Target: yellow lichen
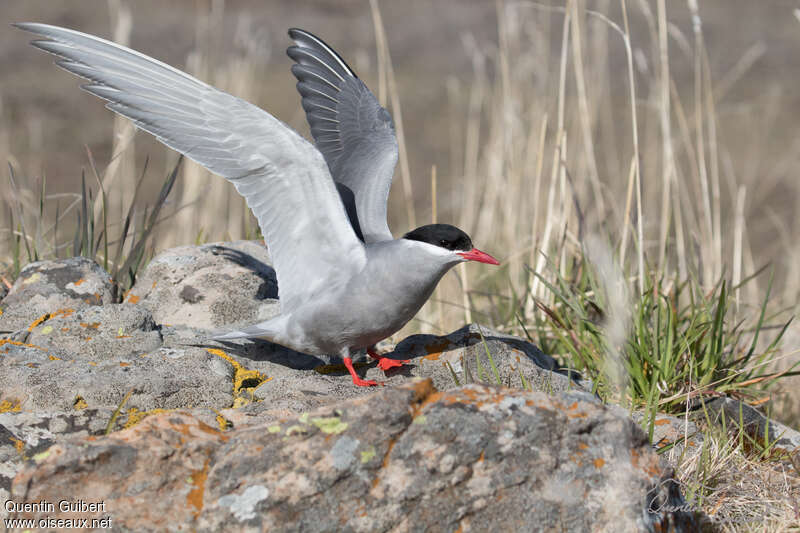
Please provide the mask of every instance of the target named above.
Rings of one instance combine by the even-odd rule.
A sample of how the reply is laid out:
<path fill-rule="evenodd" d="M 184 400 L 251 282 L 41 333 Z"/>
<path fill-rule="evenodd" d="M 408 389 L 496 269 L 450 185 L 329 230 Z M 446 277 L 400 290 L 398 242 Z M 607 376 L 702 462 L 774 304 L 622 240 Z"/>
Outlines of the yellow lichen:
<path fill-rule="evenodd" d="M 303 434 L 308 433 L 308 429 L 304 426 L 300 425 L 293 425 L 286 429 L 286 436 L 290 436 L 296 433 Z"/>
<path fill-rule="evenodd" d="M 253 392 L 259 385 L 272 379 L 265 377 L 260 371 L 247 369 L 222 350 L 213 348 L 206 348 L 206 351 L 223 359 L 230 363 L 234 369 L 233 388 L 233 392 L 235 397 L 233 407 L 237 408 L 255 401 Z"/>
<path fill-rule="evenodd" d="M 13 412 L 21 412 L 21 400 L 11 399 L 13 400 L 6 400 L 0 401 L 0 413 Z"/>
<path fill-rule="evenodd" d="M 86 401 L 82 396 L 78 395 L 79 396 L 76 396 L 73 402 L 73 408 L 76 410 L 80 410 L 84 409 L 88 407 L 88 403 Z"/>
<path fill-rule="evenodd" d="M 50 454 L 50 449 L 48 449 L 44 451 L 33 456 L 33 459 L 37 464 L 40 463 L 47 458 Z"/>
<path fill-rule="evenodd" d="M 218 424 L 221 431 L 225 431 L 233 427 L 233 423 L 225 418 L 222 414 L 215 410 L 213 411 L 217 414 L 215 418 Z"/>
<path fill-rule="evenodd" d="M 127 419 L 123 427 L 127 429 L 134 426 L 147 417 L 156 414 L 165 413 L 171 411 L 170 409 L 164 409 L 158 408 L 147 411 L 141 411 L 134 407 L 128 409 L 127 414 Z"/>
<path fill-rule="evenodd" d="M 369 446 L 368 450 L 361 451 L 361 463 L 364 464 L 368 462 L 376 455 L 376 451 L 374 447 L 375 446 Z"/>
<path fill-rule="evenodd" d="M 37 272 L 33 274 L 29 277 L 25 279 L 22 283 L 25 285 L 36 282 L 37 280 L 41 278 L 41 274 Z"/>
<path fill-rule="evenodd" d="M 321 418 L 317 418 L 311 419 L 311 423 L 318 427 L 323 432 L 329 434 L 337 434 L 346 430 L 348 426 L 348 423 L 344 422 L 338 417 L 323 417 Z"/>

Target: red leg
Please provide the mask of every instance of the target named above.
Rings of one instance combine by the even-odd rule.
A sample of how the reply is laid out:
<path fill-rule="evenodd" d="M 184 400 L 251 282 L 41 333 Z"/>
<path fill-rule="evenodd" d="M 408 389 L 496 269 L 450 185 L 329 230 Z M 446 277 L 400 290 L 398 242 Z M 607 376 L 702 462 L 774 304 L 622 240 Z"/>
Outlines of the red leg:
<path fill-rule="evenodd" d="M 397 360 L 385 357 L 378 354 L 375 350 L 374 346 L 370 346 L 372 347 L 367 348 L 367 352 L 370 357 L 378 361 L 378 366 L 385 372 L 391 368 L 401 367 L 405 364 L 409 363 L 409 360 Z"/>
<path fill-rule="evenodd" d="M 371 380 L 364 380 L 359 377 L 356 373 L 352 363 L 352 359 L 349 357 L 344 357 L 343 362 L 345 366 L 348 370 L 352 377 L 353 384 L 357 386 L 376 386 L 380 384 L 377 381 Z"/>

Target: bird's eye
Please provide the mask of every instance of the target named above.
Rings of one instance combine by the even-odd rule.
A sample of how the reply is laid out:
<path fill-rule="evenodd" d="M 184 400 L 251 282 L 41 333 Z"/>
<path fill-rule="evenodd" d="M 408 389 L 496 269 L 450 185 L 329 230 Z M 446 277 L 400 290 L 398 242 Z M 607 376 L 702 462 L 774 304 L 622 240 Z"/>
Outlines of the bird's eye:
<path fill-rule="evenodd" d="M 442 239 L 439 244 L 440 244 L 441 247 L 443 247 L 447 248 L 449 243 L 448 242 L 447 240 Z"/>

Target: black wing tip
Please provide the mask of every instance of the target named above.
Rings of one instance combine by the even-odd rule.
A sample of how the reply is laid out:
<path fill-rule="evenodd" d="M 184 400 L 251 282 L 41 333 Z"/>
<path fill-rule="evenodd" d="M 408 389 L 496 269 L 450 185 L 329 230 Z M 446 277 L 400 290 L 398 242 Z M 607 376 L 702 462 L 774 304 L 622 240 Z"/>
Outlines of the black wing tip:
<path fill-rule="evenodd" d="M 287 49 L 287 55 L 290 49 L 300 49 L 298 50 L 308 49 L 327 54 L 336 62 L 341 66 L 346 74 L 358 79 L 358 77 L 354 70 L 344 59 L 341 55 L 326 42 L 312 32 L 298 28 L 293 27 L 288 30 L 288 34 L 292 40 L 294 40 L 296 44 Z M 300 42 L 304 40 L 311 41 L 312 45 Z M 293 60 L 295 58 L 290 55 Z"/>

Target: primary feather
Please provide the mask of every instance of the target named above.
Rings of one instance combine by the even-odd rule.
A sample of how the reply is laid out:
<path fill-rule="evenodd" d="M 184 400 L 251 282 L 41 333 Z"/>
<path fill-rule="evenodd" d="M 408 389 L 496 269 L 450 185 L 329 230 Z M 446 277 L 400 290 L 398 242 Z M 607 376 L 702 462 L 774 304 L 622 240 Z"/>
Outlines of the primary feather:
<path fill-rule="evenodd" d="M 296 44 L 286 51 L 296 63 L 291 70 L 298 80 L 297 88 L 302 97 L 302 103 L 317 147 L 323 155 L 337 184 L 353 225 L 366 243 L 377 242 L 393 239 L 386 218 L 387 201 L 398 154 L 398 146 L 391 117 L 366 86 L 340 56 L 319 38 L 304 30 L 290 29 L 289 34 Z"/>

